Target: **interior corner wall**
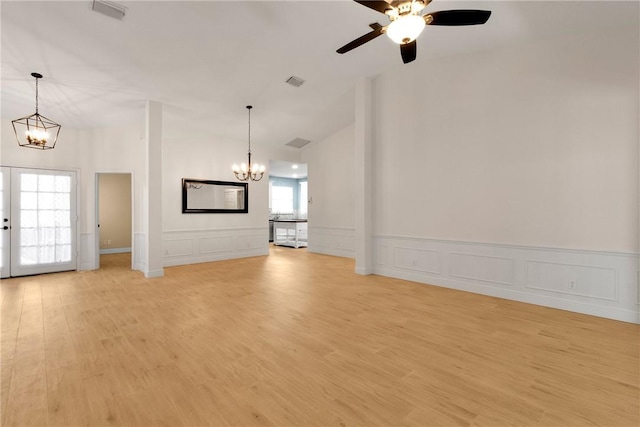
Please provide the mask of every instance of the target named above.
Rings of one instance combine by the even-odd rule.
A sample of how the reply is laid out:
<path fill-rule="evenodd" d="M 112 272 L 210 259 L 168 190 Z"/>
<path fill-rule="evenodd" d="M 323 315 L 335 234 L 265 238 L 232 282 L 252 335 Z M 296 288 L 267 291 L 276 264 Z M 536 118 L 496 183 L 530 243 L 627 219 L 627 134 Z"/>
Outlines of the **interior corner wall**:
<path fill-rule="evenodd" d="M 638 217 L 639 65 L 638 26 L 605 31 L 594 29 L 588 33 L 565 35 L 524 45 L 447 58 L 423 60 L 378 77 L 374 82 L 374 207 L 374 260 L 376 273 L 629 321 L 638 322 Z"/>
<path fill-rule="evenodd" d="M 354 174 L 355 154 L 355 125 L 352 124 L 323 140 L 308 146 L 302 152 L 302 162 L 307 163 L 308 175 L 308 196 L 310 200 L 308 207 L 308 251 L 351 258 L 355 258 L 355 178 Z"/>

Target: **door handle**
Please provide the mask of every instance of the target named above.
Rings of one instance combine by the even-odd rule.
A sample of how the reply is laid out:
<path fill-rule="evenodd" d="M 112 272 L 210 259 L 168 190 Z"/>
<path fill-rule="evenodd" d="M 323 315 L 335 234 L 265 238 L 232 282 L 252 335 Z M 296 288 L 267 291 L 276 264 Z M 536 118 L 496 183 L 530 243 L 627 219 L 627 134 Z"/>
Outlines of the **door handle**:
<path fill-rule="evenodd" d="M 4 230 L 6 230 L 10 228 L 8 226 L 4 226 L 3 229 Z"/>
<path fill-rule="evenodd" d="M 4 218 L 3 221 L 4 222 L 8 222 L 8 218 Z"/>

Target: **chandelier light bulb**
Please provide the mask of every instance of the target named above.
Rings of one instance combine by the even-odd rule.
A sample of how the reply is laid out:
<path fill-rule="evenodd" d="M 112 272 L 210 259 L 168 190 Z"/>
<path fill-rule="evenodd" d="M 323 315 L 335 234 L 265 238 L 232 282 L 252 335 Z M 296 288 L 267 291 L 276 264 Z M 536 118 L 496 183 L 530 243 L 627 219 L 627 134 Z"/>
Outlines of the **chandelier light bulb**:
<path fill-rule="evenodd" d="M 49 137 L 48 132 L 38 129 L 28 130 L 25 133 L 27 141 L 31 144 L 38 145 L 40 146 L 45 145 Z"/>
<path fill-rule="evenodd" d="M 391 40 L 398 44 L 406 44 L 415 40 L 421 33 L 426 25 L 423 17 L 415 15 L 406 15 L 399 18 L 390 23 L 387 29 L 386 33 Z"/>
<path fill-rule="evenodd" d="M 233 172 L 240 172 L 239 166 L 237 164 L 233 164 L 232 169 Z"/>

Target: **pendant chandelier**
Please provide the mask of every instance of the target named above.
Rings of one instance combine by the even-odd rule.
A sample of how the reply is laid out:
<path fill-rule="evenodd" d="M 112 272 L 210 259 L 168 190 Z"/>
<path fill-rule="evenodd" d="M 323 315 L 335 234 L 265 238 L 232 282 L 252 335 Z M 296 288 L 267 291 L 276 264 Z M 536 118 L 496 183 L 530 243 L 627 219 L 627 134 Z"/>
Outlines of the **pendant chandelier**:
<path fill-rule="evenodd" d="M 45 150 L 54 148 L 60 132 L 61 125 L 39 114 L 38 109 L 38 80 L 44 77 L 40 74 L 35 72 L 30 74 L 36 79 L 36 109 L 35 114 L 17 119 L 12 121 L 12 123 L 19 146 Z"/>
<path fill-rule="evenodd" d="M 237 179 L 241 181 L 258 181 L 262 179 L 265 171 L 265 166 L 256 163 L 252 165 L 251 158 L 251 145 L 250 147 L 251 139 L 251 129 L 250 112 L 253 107 L 250 105 L 245 107 L 247 108 L 249 117 L 248 136 L 248 162 L 240 165 L 234 164 L 232 168 L 234 174 Z"/>

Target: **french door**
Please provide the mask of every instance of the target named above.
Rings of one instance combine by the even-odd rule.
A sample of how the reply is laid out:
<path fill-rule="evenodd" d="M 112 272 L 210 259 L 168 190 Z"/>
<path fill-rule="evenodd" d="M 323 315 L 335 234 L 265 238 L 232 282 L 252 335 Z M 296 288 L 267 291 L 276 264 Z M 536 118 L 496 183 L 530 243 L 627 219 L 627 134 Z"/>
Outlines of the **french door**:
<path fill-rule="evenodd" d="M 4 224 L 8 224 L 9 230 L 3 229 L 2 258 L 2 277 L 12 277 L 71 270 L 77 269 L 76 252 L 76 172 L 17 168 L 3 168 L 2 173 L 3 204 L 2 209 Z M 6 244 L 5 234 L 9 234 L 10 245 Z M 4 265 L 10 265 L 10 270 L 6 273 Z"/>

